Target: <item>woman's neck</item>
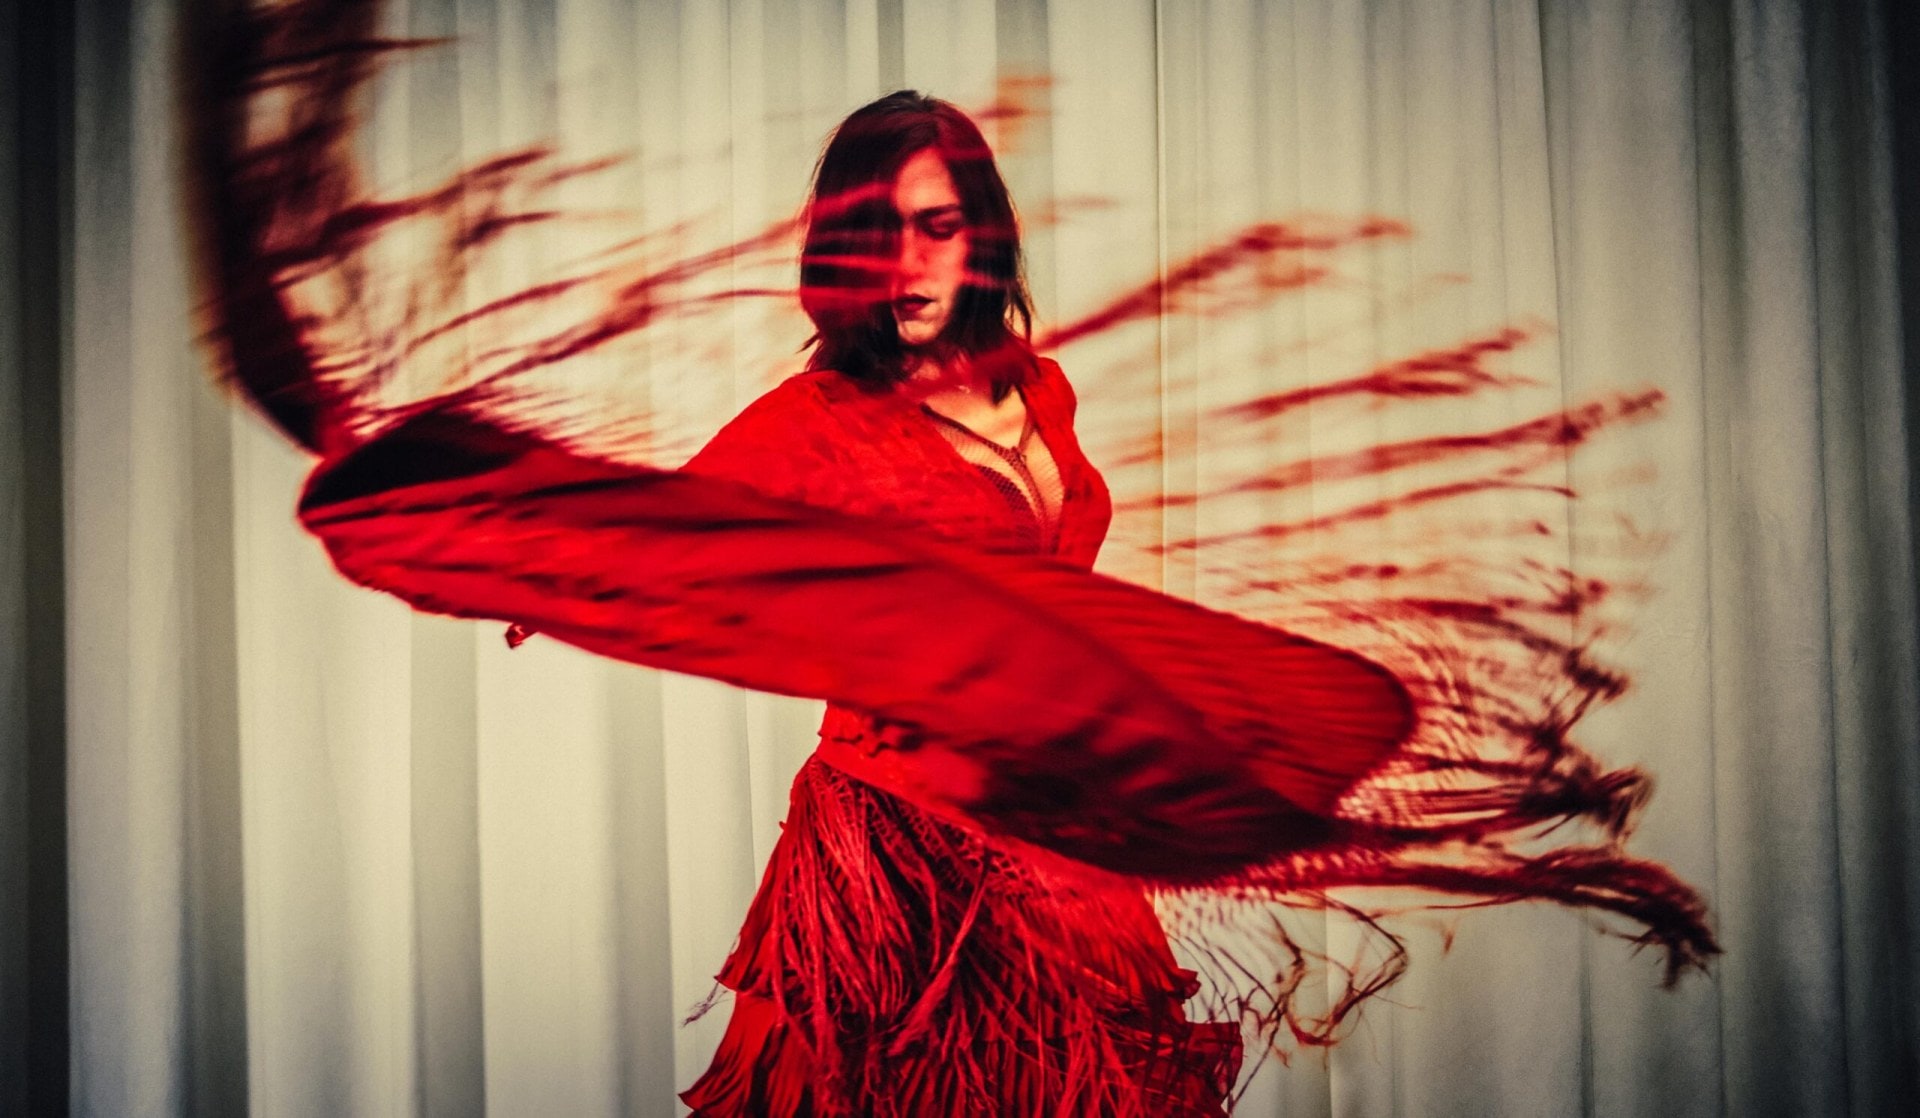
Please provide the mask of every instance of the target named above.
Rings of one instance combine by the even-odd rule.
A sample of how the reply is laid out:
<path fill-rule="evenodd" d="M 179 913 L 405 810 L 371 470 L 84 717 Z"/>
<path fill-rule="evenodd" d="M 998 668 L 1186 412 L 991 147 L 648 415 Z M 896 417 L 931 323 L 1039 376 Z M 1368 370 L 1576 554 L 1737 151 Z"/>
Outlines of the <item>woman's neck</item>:
<path fill-rule="evenodd" d="M 991 388 L 980 365 L 961 353 L 922 353 L 909 358 L 906 377 L 903 386 L 910 395 L 922 400 L 932 396 L 976 395 L 984 397 L 990 395 Z"/>

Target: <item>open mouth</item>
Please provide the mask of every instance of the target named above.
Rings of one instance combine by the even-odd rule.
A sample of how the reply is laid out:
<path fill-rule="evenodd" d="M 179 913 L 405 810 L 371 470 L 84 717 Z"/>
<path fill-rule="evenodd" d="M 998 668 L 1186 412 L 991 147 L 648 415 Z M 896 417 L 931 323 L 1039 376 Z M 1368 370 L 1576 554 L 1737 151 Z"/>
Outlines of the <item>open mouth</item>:
<path fill-rule="evenodd" d="M 910 295 L 895 299 L 892 304 L 896 314 L 902 317 L 915 317 L 932 305 L 933 300 L 924 296 Z"/>

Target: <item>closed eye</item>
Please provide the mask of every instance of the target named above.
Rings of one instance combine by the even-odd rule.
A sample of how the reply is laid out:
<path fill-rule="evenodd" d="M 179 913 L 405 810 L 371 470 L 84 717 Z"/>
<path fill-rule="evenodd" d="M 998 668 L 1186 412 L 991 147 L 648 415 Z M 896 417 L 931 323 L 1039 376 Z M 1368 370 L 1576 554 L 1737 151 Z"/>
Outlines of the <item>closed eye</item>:
<path fill-rule="evenodd" d="M 922 211 L 914 215 L 914 224 L 921 234 L 931 239 L 942 241 L 950 240 L 966 228 L 965 217 L 957 206 Z"/>

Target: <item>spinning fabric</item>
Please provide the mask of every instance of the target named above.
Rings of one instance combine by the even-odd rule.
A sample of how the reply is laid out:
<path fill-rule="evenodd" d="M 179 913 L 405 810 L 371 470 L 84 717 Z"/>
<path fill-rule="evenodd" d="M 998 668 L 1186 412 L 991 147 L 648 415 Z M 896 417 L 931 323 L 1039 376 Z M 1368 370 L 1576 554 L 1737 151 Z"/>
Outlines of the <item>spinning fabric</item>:
<path fill-rule="evenodd" d="M 1351 1009 L 1398 974 L 1404 955 L 1368 911 L 1328 893 L 1349 885 L 1415 888 L 1472 904 L 1541 899 L 1613 913 L 1667 954 L 1669 978 L 1716 951 L 1698 896 L 1667 871 L 1620 849 L 1647 784 L 1637 771 L 1608 771 L 1569 739 L 1579 716 L 1623 687 L 1565 626 L 1605 592 L 1605 585 L 1552 569 L 1474 583 L 1361 559 L 1247 592 L 1327 598 L 1360 579 L 1402 590 L 1347 598 L 1300 632 L 1205 608 L 1088 571 L 1111 515 L 1108 493 L 1070 434 L 1075 400 L 1057 366 L 1043 359 L 1022 391 L 1064 488 L 1053 553 L 1035 554 L 1004 499 L 915 406 L 826 372 L 795 377 L 760 399 L 678 472 L 586 446 L 518 381 L 643 329 L 669 310 L 657 284 L 726 257 L 695 257 L 637 277 L 592 272 L 436 321 L 406 320 L 397 338 L 366 333 L 384 236 L 516 177 L 561 177 L 542 152 L 503 156 L 417 198 L 378 199 L 360 183 L 352 154 L 357 95 L 377 68 L 422 45 L 376 39 L 372 2 L 312 0 L 228 9 L 203 4 L 188 29 L 190 174 L 210 346 L 234 386 L 317 461 L 299 512 L 345 576 L 432 612 L 499 620 L 623 660 L 831 702 L 824 747 L 795 784 L 793 815 L 724 982 L 742 992 L 726 1048 L 697 1097 L 830 1113 L 946 1096 L 977 1101 L 1014 1051 L 1039 1052 L 1008 1086 L 1050 1113 L 1208 1111 L 1221 1105 L 1238 1051 L 1230 1035 L 1181 1015 L 1193 978 L 1175 964 L 1146 896 L 1171 909 L 1180 944 L 1256 980 L 1212 1007 L 1262 1040 L 1328 1041 Z M 1485 490 L 1541 488 L 1528 473 L 1610 425 L 1656 414 L 1657 393 L 1603 399 L 1492 432 L 1401 442 L 1301 467 L 1307 475 L 1367 475 L 1473 453 L 1497 463 L 1481 476 L 1265 529 L 1268 540 Z M 1496 385 L 1482 361 L 1525 340 L 1517 331 L 1306 392 L 1245 402 L 1241 417 L 1255 423 L 1318 397 L 1464 395 Z M 381 402 L 383 379 L 448 339 L 561 298 L 585 307 L 565 327 L 470 353 L 458 382 L 399 406 Z M 1246 258 L 1317 247 L 1315 236 L 1262 224 L 1044 340 L 1043 348 L 1138 317 Z M 1340 909 L 1390 945 L 1383 959 L 1342 963 L 1305 952 L 1271 921 L 1259 945 L 1211 946 L 1206 934 L 1281 905 Z M 454 240 L 451 266 L 541 215 L 493 213 Z M 1292 993 L 1313 968 L 1342 970 L 1347 980 L 1323 1013 L 1302 1011 Z M 812 1099 L 783 1037 L 796 1037 L 827 1066 Z M 1328 241 L 1395 235 L 1391 223 L 1365 222 Z M 748 252 L 789 235 L 778 227 L 729 249 Z M 1285 470 L 1259 482 L 1278 491 L 1301 480 Z"/>

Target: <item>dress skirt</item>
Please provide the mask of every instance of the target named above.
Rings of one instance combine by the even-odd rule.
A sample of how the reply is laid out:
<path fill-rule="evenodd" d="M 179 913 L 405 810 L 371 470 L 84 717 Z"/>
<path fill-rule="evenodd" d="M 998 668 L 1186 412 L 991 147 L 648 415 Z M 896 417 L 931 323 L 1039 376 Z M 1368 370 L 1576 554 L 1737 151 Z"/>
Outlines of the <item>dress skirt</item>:
<path fill-rule="evenodd" d="M 1181 1005 L 1196 989 L 1193 973 L 1178 967 L 1150 904 L 1138 887 L 1073 879 L 990 847 L 981 838 L 839 771 L 814 756 L 795 779 L 788 818 L 720 983 L 734 992 L 732 1016 L 712 1066 L 682 1097 L 698 1116 L 1043 1116 L 1047 1118 L 1222 1115 L 1241 1060 L 1237 1025 L 1189 1022 Z"/>

